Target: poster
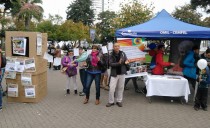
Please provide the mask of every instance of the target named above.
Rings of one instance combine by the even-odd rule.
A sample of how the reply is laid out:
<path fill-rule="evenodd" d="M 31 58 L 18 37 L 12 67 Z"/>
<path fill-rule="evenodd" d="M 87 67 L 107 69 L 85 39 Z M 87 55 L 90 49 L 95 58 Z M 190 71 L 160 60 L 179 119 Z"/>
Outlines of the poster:
<path fill-rule="evenodd" d="M 31 86 L 25 86 L 25 97 L 28 98 L 35 98 L 35 86 L 33 85 Z"/>
<path fill-rule="evenodd" d="M 79 56 L 79 48 L 74 48 L 74 56 Z"/>
<path fill-rule="evenodd" d="M 112 50 L 113 48 L 113 43 L 108 43 L 108 50 Z"/>
<path fill-rule="evenodd" d="M 126 55 L 129 61 L 130 62 L 141 61 L 145 61 L 145 55 L 146 53 L 139 50 L 137 47 L 133 46 L 122 46 L 120 47 L 123 52 L 125 52 Z"/>
<path fill-rule="evenodd" d="M 8 71 L 10 72 L 5 72 L 5 74 L 4 75 L 6 79 L 16 79 L 16 72 L 14 71 Z"/>
<path fill-rule="evenodd" d="M 108 52 L 107 47 L 105 46 L 103 46 L 102 49 L 103 54 L 109 53 Z"/>
<path fill-rule="evenodd" d="M 58 66 L 61 65 L 61 58 L 56 58 L 58 57 L 54 58 L 54 63 L 53 64 L 54 66 Z"/>
<path fill-rule="evenodd" d="M 16 55 L 21 55 L 25 56 L 26 54 L 26 47 L 27 39 L 23 37 L 12 37 L 12 42 L 13 54 Z"/>
<path fill-rule="evenodd" d="M 21 76 L 21 84 L 24 86 L 28 86 L 32 85 L 32 77 L 30 73 L 22 73 Z"/>
<path fill-rule="evenodd" d="M 35 72 L 36 71 L 35 64 L 35 59 L 33 58 L 29 58 L 31 59 L 25 59 L 25 71 L 28 72 Z"/>
<path fill-rule="evenodd" d="M 19 72 L 23 72 L 25 69 L 25 60 L 20 58 L 17 58 L 15 62 L 16 71 Z"/>
<path fill-rule="evenodd" d="M 95 29 L 90 29 L 90 38 L 93 42 L 95 39 L 95 33 L 96 33 Z"/>
<path fill-rule="evenodd" d="M 18 84 L 10 84 L 12 83 L 8 84 L 8 97 L 18 97 Z"/>
<path fill-rule="evenodd" d="M 39 33 L 37 35 L 37 55 L 42 55 L 42 35 L 43 34 Z"/>
<path fill-rule="evenodd" d="M 16 62 L 16 58 L 6 57 L 7 63 L 5 69 L 7 71 L 16 71 L 16 67 L 15 62 Z"/>
<path fill-rule="evenodd" d="M 87 50 L 87 53 L 88 55 L 91 54 L 92 50 Z"/>
<path fill-rule="evenodd" d="M 145 38 L 117 38 L 117 43 L 119 43 L 121 47 L 120 47 L 122 51 L 124 51 L 127 56 L 127 58 L 128 58 L 130 62 L 141 61 L 145 61 L 145 55 L 146 53 L 144 52 L 145 46 Z"/>

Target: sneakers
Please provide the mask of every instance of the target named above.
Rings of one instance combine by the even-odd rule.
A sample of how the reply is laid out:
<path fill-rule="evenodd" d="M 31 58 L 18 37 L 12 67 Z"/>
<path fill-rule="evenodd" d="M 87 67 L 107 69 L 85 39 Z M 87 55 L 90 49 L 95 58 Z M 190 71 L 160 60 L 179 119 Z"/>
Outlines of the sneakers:
<path fill-rule="evenodd" d="M 194 107 L 194 110 L 198 111 L 200 109 L 198 107 Z"/>
<path fill-rule="evenodd" d="M 207 108 L 203 108 L 204 111 L 208 111 L 208 109 Z"/>
<path fill-rule="evenodd" d="M 87 104 L 88 103 L 88 99 L 86 97 L 83 103 L 83 104 Z"/>
<path fill-rule="evenodd" d="M 118 107 L 122 107 L 122 105 L 123 107 L 122 102 L 117 102 L 116 105 L 117 103 Z"/>
<path fill-rule="evenodd" d="M 75 91 L 74 89 L 74 93 L 77 95 L 78 94 L 76 89 Z"/>
<path fill-rule="evenodd" d="M 70 89 L 67 89 L 66 92 L 66 94 L 70 94 Z"/>
<path fill-rule="evenodd" d="M 108 103 L 107 102 L 106 107 L 110 107 L 114 105 L 114 103 Z"/>
<path fill-rule="evenodd" d="M 2 107 L 0 107 L 0 111 L 2 111 Z"/>
<path fill-rule="evenodd" d="M 137 93 L 141 93 L 141 90 L 137 89 L 134 91 Z"/>
<path fill-rule="evenodd" d="M 83 92 L 80 92 L 79 95 L 80 96 L 84 96 L 87 95 Z"/>
<path fill-rule="evenodd" d="M 109 86 L 105 86 L 104 89 L 105 90 L 109 91 Z"/>
<path fill-rule="evenodd" d="M 129 88 L 125 86 L 124 89 L 125 90 L 129 90 Z"/>
<path fill-rule="evenodd" d="M 100 104 L 100 103 L 99 99 L 96 99 L 95 104 L 96 105 Z"/>

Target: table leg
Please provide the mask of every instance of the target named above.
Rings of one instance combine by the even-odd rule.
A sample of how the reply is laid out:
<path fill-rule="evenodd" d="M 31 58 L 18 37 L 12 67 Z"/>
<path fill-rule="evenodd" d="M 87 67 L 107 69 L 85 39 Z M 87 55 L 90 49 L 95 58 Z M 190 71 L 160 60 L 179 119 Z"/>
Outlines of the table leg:
<path fill-rule="evenodd" d="M 152 103 L 151 98 L 152 97 L 148 97 L 149 104 L 150 103 Z"/>

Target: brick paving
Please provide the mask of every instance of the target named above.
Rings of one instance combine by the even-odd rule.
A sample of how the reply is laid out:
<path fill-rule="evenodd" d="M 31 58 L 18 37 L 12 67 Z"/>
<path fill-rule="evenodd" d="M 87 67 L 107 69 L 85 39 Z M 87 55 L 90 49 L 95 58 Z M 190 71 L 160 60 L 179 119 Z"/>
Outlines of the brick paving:
<path fill-rule="evenodd" d="M 85 98 L 74 94 L 71 88 L 71 94 L 66 96 L 65 91 L 66 77 L 58 71 L 48 70 L 48 96 L 38 103 L 7 103 L 6 97 L 4 97 L 3 109 L 0 113 L 0 128 L 196 128 L 200 127 L 205 128 L 210 128 L 210 109 L 206 112 L 202 110 L 196 111 L 193 108 L 192 95 L 190 95 L 190 99 L 189 103 L 185 104 L 181 104 L 177 98 L 173 98 L 174 102 L 170 102 L 172 98 L 164 97 L 152 97 L 152 103 L 150 104 L 143 94 L 135 93 L 131 81 L 128 84 L 129 90 L 124 91 L 124 99 L 123 106 L 124 107 L 120 108 L 116 105 L 109 108 L 105 107 L 108 100 L 108 91 L 101 89 L 101 104 L 97 106 L 95 104 L 95 86 L 91 86 L 90 100 L 88 104 L 85 105 L 82 103 Z M 78 77 L 77 81 L 79 88 L 79 92 L 82 88 Z M 144 86 L 142 82 L 138 80 L 140 87 Z M 209 98 L 209 104 L 210 102 L 210 96 Z"/>

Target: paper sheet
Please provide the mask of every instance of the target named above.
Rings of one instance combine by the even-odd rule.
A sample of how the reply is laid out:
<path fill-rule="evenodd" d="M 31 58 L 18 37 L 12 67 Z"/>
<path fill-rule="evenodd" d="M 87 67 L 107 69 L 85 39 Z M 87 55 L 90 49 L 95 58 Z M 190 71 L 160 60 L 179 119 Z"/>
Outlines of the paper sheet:
<path fill-rule="evenodd" d="M 74 48 L 74 56 L 79 56 L 79 48 Z"/>
<path fill-rule="evenodd" d="M 107 47 L 105 46 L 103 46 L 102 49 L 103 54 L 109 53 L 108 52 Z"/>
<path fill-rule="evenodd" d="M 54 63 L 53 64 L 54 66 L 58 66 L 61 65 L 61 58 L 56 58 L 58 57 L 54 58 Z"/>

